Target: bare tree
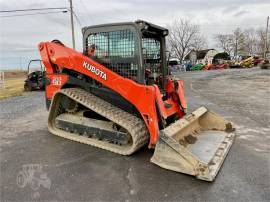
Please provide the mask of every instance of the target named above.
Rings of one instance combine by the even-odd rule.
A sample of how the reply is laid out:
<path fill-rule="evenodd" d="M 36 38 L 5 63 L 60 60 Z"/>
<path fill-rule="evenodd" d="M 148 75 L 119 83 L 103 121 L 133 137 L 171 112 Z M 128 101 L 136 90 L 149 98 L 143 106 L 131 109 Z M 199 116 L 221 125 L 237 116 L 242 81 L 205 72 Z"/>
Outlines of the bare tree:
<path fill-rule="evenodd" d="M 264 29 L 262 28 L 260 28 L 256 30 L 257 46 L 257 53 L 263 55 L 264 51 L 264 47 L 266 39 L 266 34 Z M 270 37 L 268 37 L 268 40 L 266 50 L 268 53 L 270 50 Z M 270 34 L 270 30 L 268 34 L 269 36 Z"/>
<path fill-rule="evenodd" d="M 245 50 L 249 55 L 253 55 L 257 53 L 257 45 L 258 41 L 256 36 L 256 32 L 252 27 L 251 29 L 247 29 L 244 31 L 245 41 Z"/>
<path fill-rule="evenodd" d="M 223 50 L 223 51 L 229 53 L 227 54 L 231 55 L 233 50 L 232 44 L 233 36 L 230 34 L 216 34 L 218 35 L 214 35 L 216 36 L 214 37 L 217 42 L 217 46 Z"/>
<path fill-rule="evenodd" d="M 194 48 L 195 48 L 195 45 L 200 46 L 202 46 L 198 44 L 203 44 L 202 41 L 203 39 L 201 38 L 199 26 L 195 24 L 188 20 L 182 19 L 181 18 L 173 21 L 168 27 L 170 31 L 169 38 L 168 36 L 168 41 L 169 49 L 175 57 L 176 57 L 182 62 L 187 53 Z"/>
<path fill-rule="evenodd" d="M 260 54 L 258 55 L 263 55 L 264 51 L 264 47 L 266 38 L 266 34 L 264 29 L 262 28 L 256 29 L 258 30 L 252 29 L 247 29 L 243 31 L 239 28 L 238 28 L 233 31 L 233 34 L 219 34 L 215 35 L 215 39 L 217 42 L 217 46 L 223 49 L 223 51 L 229 53 L 227 54 L 236 56 L 240 53 L 245 53 L 251 55 Z M 267 51 L 270 51 L 270 39 L 268 39 L 267 46 Z M 269 34 L 270 36 L 270 31 Z"/>
<path fill-rule="evenodd" d="M 207 41 L 205 37 L 203 35 L 199 34 L 195 37 L 194 38 L 194 39 L 191 45 L 192 49 L 194 49 L 196 51 L 203 50 L 201 49 L 206 49 L 207 47 Z"/>
<path fill-rule="evenodd" d="M 245 38 L 244 34 L 240 28 L 236 28 L 233 32 L 232 39 L 233 55 L 236 56 L 241 52 L 244 52 L 245 46 Z"/>

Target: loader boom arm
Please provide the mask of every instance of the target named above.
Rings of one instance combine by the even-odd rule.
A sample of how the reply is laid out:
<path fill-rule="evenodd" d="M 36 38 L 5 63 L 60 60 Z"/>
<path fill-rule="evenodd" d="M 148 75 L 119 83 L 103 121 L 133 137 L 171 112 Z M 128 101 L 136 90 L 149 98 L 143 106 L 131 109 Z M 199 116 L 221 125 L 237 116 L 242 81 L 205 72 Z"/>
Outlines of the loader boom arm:
<path fill-rule="evenodd" d="M 57 83 L 52 82 L 48 87 L 52 92 L 46 92 L 47 96 L 51 99 L 55 92 L 60 89 L 68 79 L 68 76 L 60 73 L 64 69 L 69 69 L 89 77 L 99 82 L 103 85 L 118 93 L 135 107 L 141 115 L 148 129 L 150 136 L 149 147 L 154 147 L 158 139 L 159 125 L 160 118 L 166 120 L 169 116 L 177 114 L 180 119 L 185 114 L 186 104 L 183 92 L 183 85 L 181 81 L 173 82 L 170 78 L 168 81 L 167 100 L 162 100 L 162 96 L 158 87 L 159 86 L 153 85 L 149 86 L 140 84 L 130 79 L 121 76 L 90 58 L 78 52 L 59 44 L 51 42 L 43 42 L 39 44 L 39 48 L 43 62 L 46 68 L 47 79 L 53 79 L 59 77 L 61 82 Z M 164 107 L 167 103 L 170 107 Z"/>

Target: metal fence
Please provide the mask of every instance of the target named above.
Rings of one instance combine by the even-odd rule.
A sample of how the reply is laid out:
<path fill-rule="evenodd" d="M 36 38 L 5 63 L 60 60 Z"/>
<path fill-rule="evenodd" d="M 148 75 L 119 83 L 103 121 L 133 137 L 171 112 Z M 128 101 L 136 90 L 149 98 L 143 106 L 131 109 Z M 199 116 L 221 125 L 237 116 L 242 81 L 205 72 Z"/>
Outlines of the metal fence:
<path fill-rule="evenodd" d="M 1 90 L 3 88 L 5 88 L 5 79 L 4 72 L 2 71 L 0 71 L 0 86 Z"/>

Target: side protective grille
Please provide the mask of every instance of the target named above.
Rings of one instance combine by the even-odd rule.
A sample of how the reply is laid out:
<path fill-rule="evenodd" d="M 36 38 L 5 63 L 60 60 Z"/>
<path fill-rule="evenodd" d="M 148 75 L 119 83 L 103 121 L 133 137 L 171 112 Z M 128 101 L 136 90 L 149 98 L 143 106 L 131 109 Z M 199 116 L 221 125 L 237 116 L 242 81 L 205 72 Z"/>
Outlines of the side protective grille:
<path fill-rule="evenodd" d="M 123 30 L 120 30 L 107 32 L 93 33 L 88 36 L 87 43 L 87 52 L 89 56 L 93 56 L 96 60 L 108 68 L 112 70 L 123 77 L 133 79 L 131 80 L 136 80 L 138 71 L 138 67 L 137 60 L 135 60 L 135 34 L 132 30 L 127 29 Z"/>

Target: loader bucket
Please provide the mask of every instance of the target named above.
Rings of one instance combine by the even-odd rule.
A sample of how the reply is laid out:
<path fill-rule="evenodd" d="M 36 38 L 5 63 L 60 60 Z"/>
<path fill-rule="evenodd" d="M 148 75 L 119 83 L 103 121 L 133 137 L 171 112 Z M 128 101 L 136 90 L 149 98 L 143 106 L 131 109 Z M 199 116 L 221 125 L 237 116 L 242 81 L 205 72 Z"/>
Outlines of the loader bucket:
<path fill-rule="evenodd" d="M 192 113 L 184 118 L 177 121 L 159 132 L 159 139 L 156 145 L 154 153 L 150 161 L 163 168 L 195 176 L 199 179 L 209 181 L 213 181 L 219 170 L 233 142 L 234 136 L 232 124 L 220 116 L 204 107 L 200 107 Z"/>

